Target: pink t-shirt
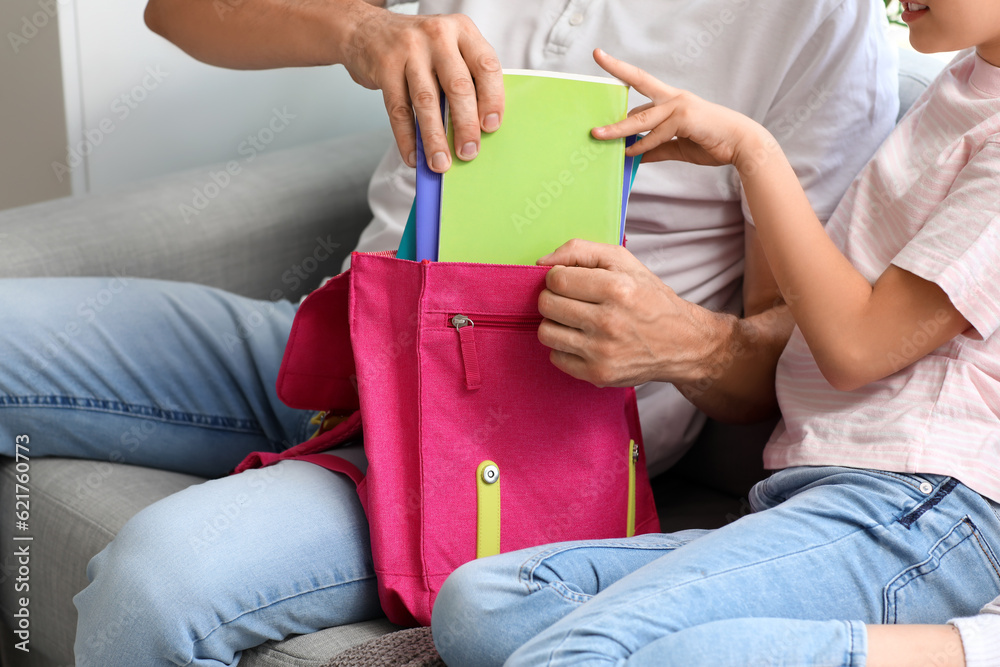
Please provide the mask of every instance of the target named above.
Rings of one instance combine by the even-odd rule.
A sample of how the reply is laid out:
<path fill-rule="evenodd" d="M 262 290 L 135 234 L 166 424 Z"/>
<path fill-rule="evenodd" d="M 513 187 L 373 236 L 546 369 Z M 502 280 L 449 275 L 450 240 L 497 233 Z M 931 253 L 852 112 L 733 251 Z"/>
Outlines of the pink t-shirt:
<path fill-rule="evenodd" d="M 764 453 L 765 465 L 772 469 L 804 465 L 837 465 L 911 473 L 943 474 L 954 477 L 981 494 L 1000 502 L 1000 335 L 995 335 L 1000 325 L 1000 71 L 970 51 L 960 54 L 924 93 L 851 186 L 826 227 L 833 241 L 872 284 L 891 263 L 939 285 L 973 328 L 892 375 L 851 392 L 836 391 L 823 377 L 799 329 L 795 329 L 778 365 L 776 378 L 778 398 L 783 416 Z M 891 358 L 903 366 L 914 345 L 940 324 L 933 317 L 918 325 L 910 336 L 900 340 Z"/>

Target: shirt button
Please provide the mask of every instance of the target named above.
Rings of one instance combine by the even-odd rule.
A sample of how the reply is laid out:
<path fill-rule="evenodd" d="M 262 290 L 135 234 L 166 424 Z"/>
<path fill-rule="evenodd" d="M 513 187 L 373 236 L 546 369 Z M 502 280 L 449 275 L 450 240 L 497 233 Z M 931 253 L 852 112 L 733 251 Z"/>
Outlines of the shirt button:
<path fill-rule="evenodd" d="M 569 22 L 571 26 L 578 26 L 583 23 L 584 17 L 582 13 L 575 13 L 570 17 Z"/>
<path fill-rule="evenodd" d="M 919 489 L 922 493 L 926 495 L 930 494 L 933 490 L 933 486 L 928 482 L 925 481 L 920 484 Z"/>

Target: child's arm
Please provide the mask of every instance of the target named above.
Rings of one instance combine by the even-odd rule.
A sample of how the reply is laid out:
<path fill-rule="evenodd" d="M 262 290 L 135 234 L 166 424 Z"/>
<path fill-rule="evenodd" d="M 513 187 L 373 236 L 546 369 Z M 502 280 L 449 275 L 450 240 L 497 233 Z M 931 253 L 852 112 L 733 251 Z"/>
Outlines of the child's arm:
<path fill-rule="evenodd" d="M 961 636 L 955 627 L 947 625 L 867 625 L 868 647 L 866 665 L 870 667 L 910 667 L 922 665 L 933 665 L 937 667 L 965 667 L 966 663 Z"/>
<path fill-rule="evenodd" d="M 630 149 L 630 154 L 644 153 L 645 161 L 678 160 L 705 165 L 733 164 L 737 168 L 767 261 L 782 293 L 825 378 L 837 389 L 852 390 L 900 370 L 969 328 L 969 323 L 955 308 L 941 287 L 891 264 L 872 286 L 847 260 L 824 231 L 781 148 L 766 129 L 745 116 L 669 86 L 637 68 L 617 60 L 598 50 L 594 55 L 600 65 L 653 100 L 632 112 L 627 120 L 592 131 L 597 139 L 610 139 L 645 131 L 650 132 Z"/>

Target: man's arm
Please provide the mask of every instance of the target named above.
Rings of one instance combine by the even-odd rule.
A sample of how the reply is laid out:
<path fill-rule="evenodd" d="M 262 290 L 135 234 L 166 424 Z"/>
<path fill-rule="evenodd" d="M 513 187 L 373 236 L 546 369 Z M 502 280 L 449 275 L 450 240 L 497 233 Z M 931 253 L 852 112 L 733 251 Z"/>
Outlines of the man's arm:
<path fill-rule="evenodd" d="M 356 82 L 368 88 L 382 90 L 392 129 L 402 158 L 411 166 L 416 166 L 414 112 L 418 119 L 431 168 L 441 173 L 450 167 L 450 152 L 439 109 L 439 87 L 445 91 L 452 111 L 456 151 L 461 159 L 470 160 L 478 154 L 481 131 L 492 132 L 499 127 L 503 112 L 502 70 L 496 54 L 469 18 L 463 15 L 431 16 L 403 16 L 362 0 L 318 0 L 290 3 L 284 0 L 150 0 L 144 16 L 149 27 L 196 58 L 210 64 L 237 69 L 252 69 L 343 64 Z"/>
<path fill-rule="evenodd" d="M 539 310 L 545 318 L 539 330 L 539 340 L 552 349 L 552 363 L 569 374 L 601 386 L 629 386 L 649 381 L 671 382 L 698 407 L 717 420 L 731 422 L 755 422 L 777 413 L 774 383 L 775 366 L 794 325 L 790 313 L 778 297 L 778 293 L 752 226 L 747 225 L 747 258 L 744 285 L 746 317 L 715 313 L 680 298 L 624 248 L 576 240 L 564 245 L 538 263 L 556 267 L 547 275 L 547 288 L 539 297 Z"/>
<path fill-rule="evenodd" d="M 778 360 L 794 328 L 794 319 L 783 299 L 765 258 L 754 227 L 745 223 L 745 267 L 743 288 L 744 318 L 718 314 L 721 326 L 716 339 L 719 351 L 706 357 L 701 377 L 693 382 L 678 384 L 678 389 L 702 411 L 718 421 L 734 423 L 752 423 L 777 414 L 778 408 L 775 387 L 775 371 Z"/>

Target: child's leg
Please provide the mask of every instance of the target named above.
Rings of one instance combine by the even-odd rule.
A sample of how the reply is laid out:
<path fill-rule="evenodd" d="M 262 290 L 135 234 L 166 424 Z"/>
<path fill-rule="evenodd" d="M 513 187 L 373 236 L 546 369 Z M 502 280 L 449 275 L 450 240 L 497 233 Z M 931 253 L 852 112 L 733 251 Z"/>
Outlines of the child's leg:
<path fill-rule="evenodd" d="M 627 539 L 568 542 L 511 552 L 468 563 L 459 568 L 447 579 L 434 603 L 432 627 L 435 644 L 448 665 L 500 665 L 515 649 L 558 619 L 570 613 L 615 582 L 689 542 L 710 533 L 706 530 L 689 530 L 671 534 L 650 534 Z"/>
<path fill-rule="evenodd" d="M 476 629 L 453 664 L 457 664 L 511 629 L 503 620 L 508 614 L 535 615 L 534 626 L 547 627 L 512 656 L 510 664 L 603 663 L 624 660 L 665 636 L 714 621 L 751 617 L 813 620 L 854 619 L 866 622 L 941 622 L 951 617 L 973 613 L 1000 591 L 1000 569 L 993 549 L 1000 544 L 1000 521 L 984 499 L 946 478 L 931 476 L 932 486 L 921 491 L 921 478 L 840 468 L 801 468 L 779 472 L 754 490 L 753 505 L 766 509 L 685 544 L 598 591 L 592 599 L 581 597 L 559 609 L 546 602 L 564 590 L 574 590 L 575 582 L 561 575 L 577 576 L 584 551 L 565 549 L 545 558 L 530 572 L 521 567 L 503 569 L 487 560 L 473 563 L 452 589 L 446 584 L 435 610 L 435 625 L 463 613 L 466 624 Z M 719 650 L 743 640 L 721 634 L 716 639 Z M 511 585 L 501 590 L 490 584 L 504 577 Z M 534 572 L 544 572 L 547 581 L 532 582 Z M 507 645 L 529 640 L 529 636 L 506 639 Z M 479 590 L 467 582 L 484 581 L 487 589 Z"/>
<path fill-rule="evenodd" d="M 864 622 L 838 620 L 820 621 L 764 618 L 739 618 L 712 622 L 677 631 L 648 644 L 631 655 L 626 662 L 629 667 L 662 667 L 669 665 L 688 667 L 699 665 L 715 667 L 744 667 L 751 665 L 774 667 L 861 667 L 866 664 L 867 636 Z M 928 665 L 933 664 L 933 656 L 928 656 Z"/>

